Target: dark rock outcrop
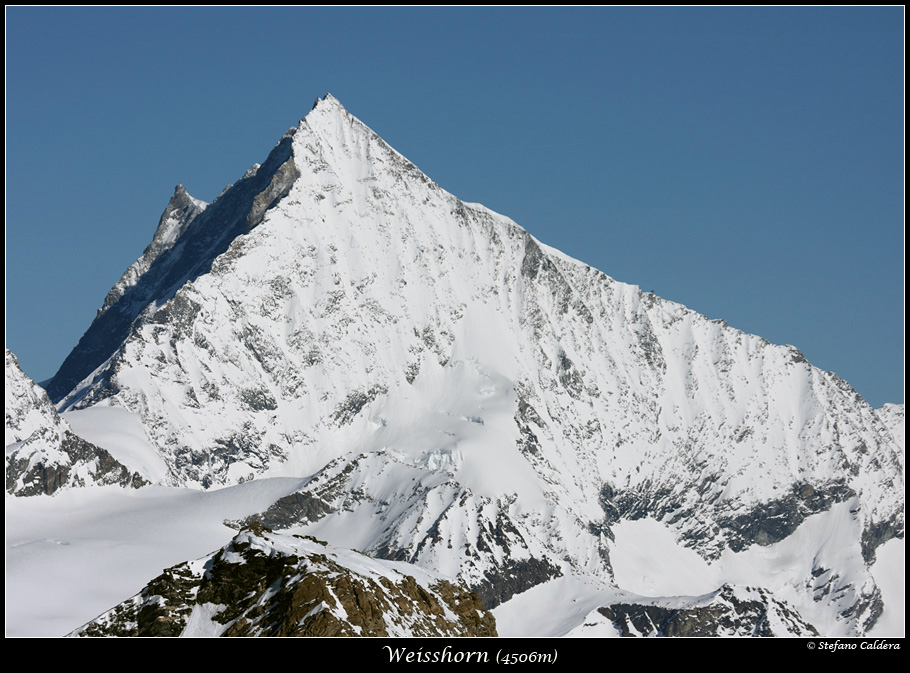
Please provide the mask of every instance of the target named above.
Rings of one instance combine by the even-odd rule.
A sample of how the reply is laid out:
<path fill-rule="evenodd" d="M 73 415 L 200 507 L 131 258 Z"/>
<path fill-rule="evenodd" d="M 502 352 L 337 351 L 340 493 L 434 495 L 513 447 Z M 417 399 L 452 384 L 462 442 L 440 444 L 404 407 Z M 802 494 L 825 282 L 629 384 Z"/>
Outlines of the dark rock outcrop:
<path fill-rule="evenodd" d="M 812 625 L 804 621 L 795 610 L 784 602 L 776 599 L 766 590 L 725 585 L 715 593 L 691 601 L 687 607 L 672 606 L 667 599 L 650 603 L 617 603 L 601 608 L 597 612 L 610 621 L 621 636 L 711 637 L 720 636 L 817 636 L 818 632 Z"/>
<path fill-rule="evenodd" d="M 349 550 L 340 549 L 309 537 L 278 535 L 261 526 L 256 524 L 240 532 L 228 545 L 206 559 L 175 565 L 150 582 L 141 592 L 69 635 L 78 636 L 174 636 L 186 635 L 327 637 L 332 636 L 496 636 L 495 619 L 481 608 L 479 596 L 463 587 L 416 568 L 411 576 L 405 564 L 379 561 Z"/>

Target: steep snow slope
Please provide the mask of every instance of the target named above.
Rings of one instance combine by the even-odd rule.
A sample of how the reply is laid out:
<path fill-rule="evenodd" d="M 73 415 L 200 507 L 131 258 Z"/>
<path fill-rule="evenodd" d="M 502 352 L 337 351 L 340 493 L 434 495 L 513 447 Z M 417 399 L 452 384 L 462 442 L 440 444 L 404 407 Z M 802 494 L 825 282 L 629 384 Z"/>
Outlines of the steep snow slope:
<path fill-rule="evenodd" d="M 45 391 L 36 384 L 21 370 L 17 357 L 7 348 L 5 354 L 5 446 L 25 440 L 39 430 L 53 428 L 59 424 L 59 418 Z"/>
<path fill-rule="evenodd" d="M 778 346 L 621 283 L 542 244 L 509 219 L 446 193 L 328 95 L 278 143 L 268 159 L 202 211 L 189 206 L 160 251 L 128 272 L 50 387 L 64 410 L 88 409 L 103 402 L 137 414 L 168 469 L 162 483 L 208 488 L 264 476 L 311 477 L 293 498 L 260 515 L 343 544 L 442 571 L 467 581 L 493 606 L 547 579 L 578 574 L 607 587 L 615 585 L 609 547 L 617 521 L 659 520 L 676 540 L 711 562 L 758 545 L 767 549 L 787 539 L 811 516 L 847 506 L 842 533 L 870 564 L 880 543 L 903 532 L 903 457 L 893 429 L 838 376 L 814 369 L 794 347 Z M 821 599 L 839 633 L 860 633 L 877 615 L 878 593 L 865 568 L 850 587 L 850 610 L 828 592 Z M 817 577 L 856 576 L 851 568 L 806 567 L 799 602 L 816 594 Z"/>

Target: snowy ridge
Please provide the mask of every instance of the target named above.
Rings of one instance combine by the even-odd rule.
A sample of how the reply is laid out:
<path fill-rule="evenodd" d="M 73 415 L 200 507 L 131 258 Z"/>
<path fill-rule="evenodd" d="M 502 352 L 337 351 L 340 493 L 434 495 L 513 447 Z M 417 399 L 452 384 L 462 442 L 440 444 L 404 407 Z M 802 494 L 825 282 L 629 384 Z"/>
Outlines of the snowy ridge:
<path fill-rule="evenodd" d="M 886 404 L 877 410 L 879 416 L 890 431 L 895 441 L 901 448 L 901 457 L 904 458 L 905 444 L 905 410 L 903 404 Z"/>
<path fill-rule="evenodd" d="M 298 509 L 277 503 L 281 525 L 371 553 L 407 561 L 457 577 L 496 604 L 549 579 L 576 574 L 613 587 L 609 545 L 617 522 L 656 519 L 706 561 L 783 542 L 813 516 L 849 502 L 854 519 L 848 534 L 869 563 L 880 543 L 903 534 L 903 454 L 894 427 L 835 375 L 816 369 L 792 346 L 777 346 L 623 283 L 543 245 L 509 219 L 449 195 L 328 95 L 280 141 L 267 160 L 190 220 L 180 236 L 141 274 L 117 330 L 107 330 L 100 315 L 90 330 L 99 347 L 78 347 L 51 386 L 65 411 L 105 403 L 137 413 L 168 469 L 165 484 L 209 488 L 266 476 L 313 477 L 295 496 Z M 837 632 L 861 634 L 878 596 L 864 566 L 835 622 Z M 816 589 L 808 576 L 798 604 Z"/>
<path fill-rule="evenodd" d="M 59 418 L 45 391 L 32 381 L 21 369 L 17 357 L 7 348 L 5 354 L 5 447 L 27 439 L 39 430 L 56 428 L 60 423 Z"/>
<path fill-rule="evenodd" d="M 102 307 L 99 311 L 99 316 L 115 305 L 128 290 L 136 285 L 141 277 L 148 271 L 161 254 L 171 249 L 184 234 L 195 218 L 209 205 L 190 196 L 182 184 L 175 186 L 175 192 L 161 216 L 152 241 L 137 261 L 127 269 L 120 280 L 116 283 L 107 296 Z"/>
<path fill-rule="evenodd" d="M 134 322 L 146 307 L 166 300 L 183 284 L 208 271 L 214 258 L 223 253 L 236 237 L 259 224 L 264 210 L 277 198 L 283 195 L 294 175 L 293 162 L 287 162 L 291 131 L 277 144 L 262 167 L 250 171 L 236 184 L 228 187 L 213 204 L 202 209 L 202 202 L 192 199 L 179 184 L 161 218 L 155 238 L 144 254 L 124 275 L 109 294 L 91 326 L 48 384 L 47 390 L 52 400 L 58 401 L 78 383 L 106 361 L 129 333 Z"/>
<path fill-rule="evenodd" d="M 5 359 L 5 382 L 6 398 L 5 409 L 6 427 L 5 476 L 7 493 L 20 496 L 52 494 L 63 488 L 114 484 L 137 488 L 147 483 L 139 473 L 132 472 L 103 449 L 74 434 L 68 423 L 60 418 L 45 392 L 22 371 L 15 355 L 6 348 Z"/>
<path fill-rule="evenodd" d="M 448 471 L 410 465 L 385 451 L 336 459 L 294 493 L 279 500 L 266 511 L 242 521 L 242 526 L 257 523 L 285 530 L 304 530 L 311 534 L 330 538 L 341 544 L 374 556 L 404 561 L 460 579 L 478 593 L 484 607 L 495 606 L 523 590 L 549 578 L 562 575 L 560 555 L 540 543 L 514 516 L 514 500 L 491 499 L 476 495 L 453 479 Z M 453 556 L 452 549 L 470 551 L 463 557 Z"/>

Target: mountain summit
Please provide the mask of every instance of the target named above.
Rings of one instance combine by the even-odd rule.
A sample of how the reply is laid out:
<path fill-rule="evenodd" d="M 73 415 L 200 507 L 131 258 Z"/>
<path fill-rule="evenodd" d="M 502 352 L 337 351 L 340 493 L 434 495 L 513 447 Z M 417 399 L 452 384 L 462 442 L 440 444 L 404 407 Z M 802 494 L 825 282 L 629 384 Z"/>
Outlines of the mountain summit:
<path fill-rule="evenodd" d="M 47 387 L 63 412 L 112 405 L 136 414 L 168 470 L 162 484 L 209 489 L 276 475 L 303 478 L 300 488 L 251 519 L 274 530 L 300 531 L 385 559 L 408 562 L 463 581 L 480 595 L 485 608 L 501 605 L 540 585 L 576 577 L 613 594 L 602 605 L 628 605 L 652 594 L 622 566 L 624 530 L 660 530 L 681 553 L 693 554 L 708 593 L 725 587 L 723 596 L 764 596 L 803 633 L 862 635 L 882 611 L 880 593 L 868 569 L 880 544 L 903 533 L 903 453 L 894 433 L 846 382 L 809 364 L 795 347 L 774 345 L 614 279 L 541 243 L 508 218 L 450 195 L 327 95 L 257 164 L 209 205 L 194 199 L 178 186 L 145 253 L 114 286 L 89 329 Z M 769 557 L 790 568 L 784 581 Z M 735 587 L 747 576 L 761 591 Z"/>

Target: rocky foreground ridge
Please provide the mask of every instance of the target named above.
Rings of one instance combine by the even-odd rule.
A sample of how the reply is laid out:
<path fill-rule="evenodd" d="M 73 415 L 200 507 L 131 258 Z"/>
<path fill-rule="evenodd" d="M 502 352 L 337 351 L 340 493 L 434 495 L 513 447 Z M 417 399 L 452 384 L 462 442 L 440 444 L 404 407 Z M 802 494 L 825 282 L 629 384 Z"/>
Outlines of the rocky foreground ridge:
<path fill-rule="evenodd" d="M 437 575 L 394 562 L 384 562 L 307 537 L 276 534 L 263 527 L 254 525 L 238 533 L 229 544 L 208 557 L 168 568 L 138 594 L 73 632 L 71 636 L 378 636 L 496 636 L 495 619 L 481 608 L 477 595 Z"/>

